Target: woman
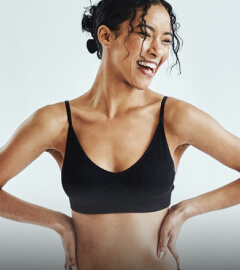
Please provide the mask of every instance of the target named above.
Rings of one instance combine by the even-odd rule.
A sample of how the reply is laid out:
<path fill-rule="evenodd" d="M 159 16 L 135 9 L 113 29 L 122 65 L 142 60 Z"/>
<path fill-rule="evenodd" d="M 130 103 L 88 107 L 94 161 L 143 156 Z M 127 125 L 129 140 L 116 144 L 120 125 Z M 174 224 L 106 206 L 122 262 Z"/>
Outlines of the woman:
<path fill-rule="evenodd" d="M 158 94 L 147 88 L 159 68 L 168 58 L 171 42 L 178 62 L 178 45 L 177 26 L 170 5 L 164 1 L 115 1 L 100 1 L 98 5 L 91 9 L 92 16 L 84 15 L 83 28 L 93 34 L 94 40 L 88 42 L 89 51 L 96 52 L 102 60 L 98 73 L 91 89 L 83 95 L 73 100 L 43 107 L 36 111 L 17 131 L 11 139 L 1 150 L 0 157 L 1 187 L 45 151 L 50 152 L 61 168 L 63 186 L 70 199 L 72 211 L 72 218 L 58 212 L 20 201 L 1 190 L 1 216 L 15 220 L 36 224 L 54 229 L 61 237 L 66 254 L 65 269 L 178 269 L 180 264 L 175 245 L 182 224 L 192 216 L 227 207 L 239 203 L 239 180 L 212 192 L 181 202 L 169 208 L 174 178 L 181 156 L 190 144 L 196 147 L 233 169 L 240 171 L 240 142 L 238 138 L 224 130 L 213 118 L 187 103 L 180 100 Z"/>

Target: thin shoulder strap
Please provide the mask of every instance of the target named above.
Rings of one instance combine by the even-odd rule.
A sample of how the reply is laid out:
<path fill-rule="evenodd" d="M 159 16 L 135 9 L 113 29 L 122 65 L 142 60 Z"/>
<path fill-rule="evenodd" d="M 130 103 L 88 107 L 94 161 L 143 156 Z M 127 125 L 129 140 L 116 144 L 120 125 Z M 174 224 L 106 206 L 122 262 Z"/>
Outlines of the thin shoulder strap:
<path fill-rule="evenodd" d="M 69 101 L 67 99 L 65 102 L 67 114 L 69 125 L 70 126 L 72 126 L 71 112 L 70 109 Z"/>
<path fill-rule="evenodd" d="M 163 122 L 164 110 L 165 103 L 167 98 L 167 96 L 164 96 L 161 103 L 160 114 L 160 122 Z"/>

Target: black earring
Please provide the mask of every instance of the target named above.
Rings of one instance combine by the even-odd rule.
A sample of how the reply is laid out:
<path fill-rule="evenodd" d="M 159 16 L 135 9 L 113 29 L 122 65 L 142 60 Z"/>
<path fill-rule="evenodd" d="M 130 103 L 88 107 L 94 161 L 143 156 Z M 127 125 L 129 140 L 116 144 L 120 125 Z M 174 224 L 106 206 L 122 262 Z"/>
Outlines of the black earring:
<path fill-rule="evenodd" d="M 94 54 L 98 49 L 95 39 L 89 39 L 87 42 L 87 47 L 88 51 L 92 54 Z"/>

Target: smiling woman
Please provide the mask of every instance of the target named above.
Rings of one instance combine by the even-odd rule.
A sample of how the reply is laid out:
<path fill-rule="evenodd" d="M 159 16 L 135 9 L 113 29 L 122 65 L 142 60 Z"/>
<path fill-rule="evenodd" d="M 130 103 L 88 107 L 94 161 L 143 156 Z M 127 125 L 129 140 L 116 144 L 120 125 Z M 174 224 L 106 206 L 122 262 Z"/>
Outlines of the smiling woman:
<path fill-rule="evenodd" d="M 133 84 L 139 89 L 145 89 L 150 82 L 145 79 L 152 79 L 160 66 L 168 59 L 169 51 L 169 45 L 172 41 L 172 48 L 176 58 L 176 64 L 180 65 L 177 53 L 179 49 L 180 42 L 176 31 L 178 27 L 175 16 L 170 5 L 164 1 L 161 5 L 159 1 L 153 1 L 151 4 L 146 2 L 137 1 L 134 3 L 121 2 L 121 9 L 115 9 L 116 16 L 115 20 L 109 21 L 107 10 L 112 6 L 99 2 L 97 6 L 92 6 L 89 10 L 91 16 L 85 15 L 83 19 L 83 30 L 90 31 L 93 37 L 99 36 L 99 38 L 88 41 L 88 46 L 91 53 L 97 51 L 98 58 L 106 60 L 101 62 L 102 65 L 107 65 L 113 67 L 113 71 L 116 72 L 115 76 L 123 76 L 127 79 L 129 84 Z M 105 41 L 105 49 L 111 49 L 108 54 L 103 55 L 103 49 L 100 41 L 109 30 L 113 33 L 108 38 L 108 43 L 111 38 L 111 47 Z M 141 53 L 149 47 L 153 50 L 157 50 L 157 57 L 148 57 L 148 59 Z M 106 17 L 97 17 L 96 22 L 93 22 L 93 18 L 99 14 L 105 14 Z M 136 68 L 141 72 L 140 74 L 136 72 Z M 118 24 L 120 19 L 122 21 L 121 25 Z M 142 73 L 146 76 L 140 76 Z M 147 19 L 148 24 L 145 23 Z M 172 39 L 168 36 L 173 37 Z M 146 67 L 148 65 L 151 67 Z"/>
<path fill-rule="evenodd" d="M 0 255 L 0 269 L 56 269 L 79 270 L 147 270 L 176 270 L 180 267 L 185 270 L 220 269 L 219 264 L 230 270 L 239 268 L 234 261 L 224 265 L 224 261 L 234 258 L 234 244 L 224 253 L 229 258 L 214 260 L 222 252 L 216 249 L 220 244 L 214 242 L 210 230 L 227 243 L 227 222 L 219 220 L 215 224 L 209 215 L 205 224 L 208 230 L 200 237 L 190 233 L 204 228 L 204 223 L 194 218 L 195 223 L 184 223 L 191 217 L 238 204 L 240 200 L 240 181 L 236 180 L 227 185 L 222 179 L 222 187 L 206 193 L 220 184 L 210 180 L 223 178 L 223 166 L 216 169 L 211 161 L 215 159 L 238 173 L 240 169 L 240 139 L 224 129 L 213 117 L 187 102 L 154 91 L 148 88 L 172 53 L 174 57 L 172 68 L 177 66 L 180 74 L 181 68 L 178 55 L 182 39 L 178 35 L 179 26 L 171 5 L 163 0 L 102 0 L 87 8 L 82 18 L 82 29 L 90 33 L 92 38 L 82 45 L 96 58 L 101 61 L 99 66 L 90 63 L 90 54 L 79 57 L 79 65 L 75 67 L 77 48 L 73 54 L 69 48 L 78 41 L 71 39 L 67 42 L 72 24 L 66 27 L 66 23 L 74 18 L 76 6 L 60 2 L 48 9 L 25 4 L 25 10 L 32 9 L 32 17 L 26 19 L 28 27 L 34 24 L 38 14 L 47 19 L 46 29 L 37 31 L 37 44 L 56 42 L 44 60 L 45 46 L 40 57 L 34 61 L 47 64 L 39 71 L 35 64 L 27 68 L 28 50 L 20 47 L 21 55 L 26 51 L 22 64 L 29 72 L 33 69 L 39 75 L 37 82 L 41 82 L 47 73 L 57 74 L 52 98 L 53 102 L 49 100 L 49 82 L 53 76 L 44 79 L 48 86 L 42 89 L 35 82 L 27 88 L 28 79 L 21 90 L 7 96 L 12 80 L 5 81 L 4 103 L 12 105 L 7 107 L 1 106 L 8 114 L 7 122 L 1 119 L 2 126 L 7 127 L 22 113 L 21 119 L 27 115 L 26 108 L 38 103 L 34 113 L 24 121 L 0 150 L 0 215 L 5 218 L 1 223 L 4 227 L 3 251 Z M 239 114 L 239 106 L 235 106 L 236 111 L 231 111 L 236 99 L 232 99 L 231 106 L 227 104 L 220 86 L 211 98 L 199 101 L 199 107 L 203 104 L 219 104 L 219 117 L 224 119 L 222 103 L 227 113 L 226 120 L 229 129 L 239 131 L 236 121 L 229 121 L 230 115 Z M 177 78 L 172 93 L 179 91 L 188 98 L 189 90 L 185 93 L 187 82 L 193 92 L 198 89 L 197 96 L 201 96 L 204 88 L 197 88 L 205 73 L 215 75 L 214 70 L 209 69 L 209 64 L 200 67 L 201 75 L 199 80 L 188 70 L 186 81 L 182 83 Z M 44 167 L 31 175 L 23 174 L 18 176 L 20 184 L 9 181 L 40 156 L 45 157 Z M 16 225 L 11 230 L 7 219 L 33 224 L 41 226 L 38 231 L 29 226 L 27 232 L 21 233 Z M 172 82 L 161 77 L 154 88 L 158 89 L 171 88 Z M 50 228 L 61 238 L 63 249 L 50 233 L 40 229 L 42 227 Z M 194 257 L 192 252 L 203 238 L 205 250 Z M 31 204 L 17 198 L 5 191 L 7 186 L 12 191 L 35 203 Z M 35 95 L 29 95 L 31 102 L 22 107 L 25 88 Z M 51 57 L 56 51 L 60 47 L 57 56 L 62 58 L 58 65 L 52 64 Z M 190 25 L 186 9 L 177 1 L 176 5 L 186 17 L 186 26 Z M 47 31 L 56 15 L 61 14 L 58 25 Z M 20 81 L 13 83 L 20 87 L 26 73 L 22 67 L 17 70 L 22 76 Z M 78 97 L 70 100 L 64 100 L 69 91 L 76 91 Z M 52 183 L 60 169 L 62 190 L 57 191 L 60 181 Z M 208 155 L 198 158 L 189 146 Z M 197 49 L 194 64 L 201 63 L 200 49 Z M 238 227 L 236 218 L 231 228 L 234 236 L 237 232 Z M 54 172 L 49 157 L 56 161 L 58 172 Z M 78 79 L 82 89 L 89 87 L 88 91 L 79 90 L 74 84 Z M 19 32 L 18 25 L 14 23 L 10 33 Z M 202 259 L 204 253 L 213 255 L 210 261 Z M 176 243 L 182 227 L 183 233 L 177 250 Z M 32 239 L 41 234 L 31 249 L 30 234 Z M 28 255 L 22 254 L 22 243 L 28 250 Z M 188 148 L 186 159 L 179 165 L 183 155 Z M 53 104 L 40 107 L 40 103 L 46 104 L 46 99 Z M 20 30 L 28 31 L 27 26 L 19 25 Z M 210 162 L 205 164 L 203 170 L 198 170 L 208 158 Z M 55 101 L 56 91 L 60 97 L 60 103 Z M 59 70 L 60 62 L 64 71 L 64 77 Z M 59 257 L 52 255 L 59 247 Z M 57 34 L 56 27 L 60 27 L 59 36 L 52 36 Z M 95 65 L 99 70 L 92 76 Z M 26 36 L 34 39 L 32 34 L 27 32 Z M 230 182 L 229 171 L 225 178 Z M 210 58 L 206 49 L 205 59 Z M 8 56 L 5 65 L 12 60 Z M 16 5 L 17 14 L 22 13 Z M 33 177 L 35 181 L 30 193 Z M 232 212 L 231 220 L 237 216 Z M 11 44 L 6 37 L 5 44 Z M 190 243 L 189 234 L 194 241 Z M 17 21 L 24 21 L 24 16 Z M 194 52 L 193 47 L 187 51 Z M 12 98 L 18 96 L 17 102 Z"/>

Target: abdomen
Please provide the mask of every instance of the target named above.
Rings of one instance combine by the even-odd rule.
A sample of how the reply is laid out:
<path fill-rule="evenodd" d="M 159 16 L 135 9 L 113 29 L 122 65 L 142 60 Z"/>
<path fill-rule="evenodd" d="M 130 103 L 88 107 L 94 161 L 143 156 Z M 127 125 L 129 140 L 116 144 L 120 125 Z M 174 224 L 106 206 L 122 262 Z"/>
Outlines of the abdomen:
<path fill-rule="evenodd" d="M 174 257 L 168 249 L 164 258 L 161 261 L 157 256 L 158 233 L 163 219 L 167 212 L 167 208 L 159 211 L 144 213 L 128 213 L 106 214 L 91 215 L 78 213 L 73 211 L 73 219 L 77 237 L 77 257 L 79 270 L 165 270 L 176 270 L 177 266 Z"/>

